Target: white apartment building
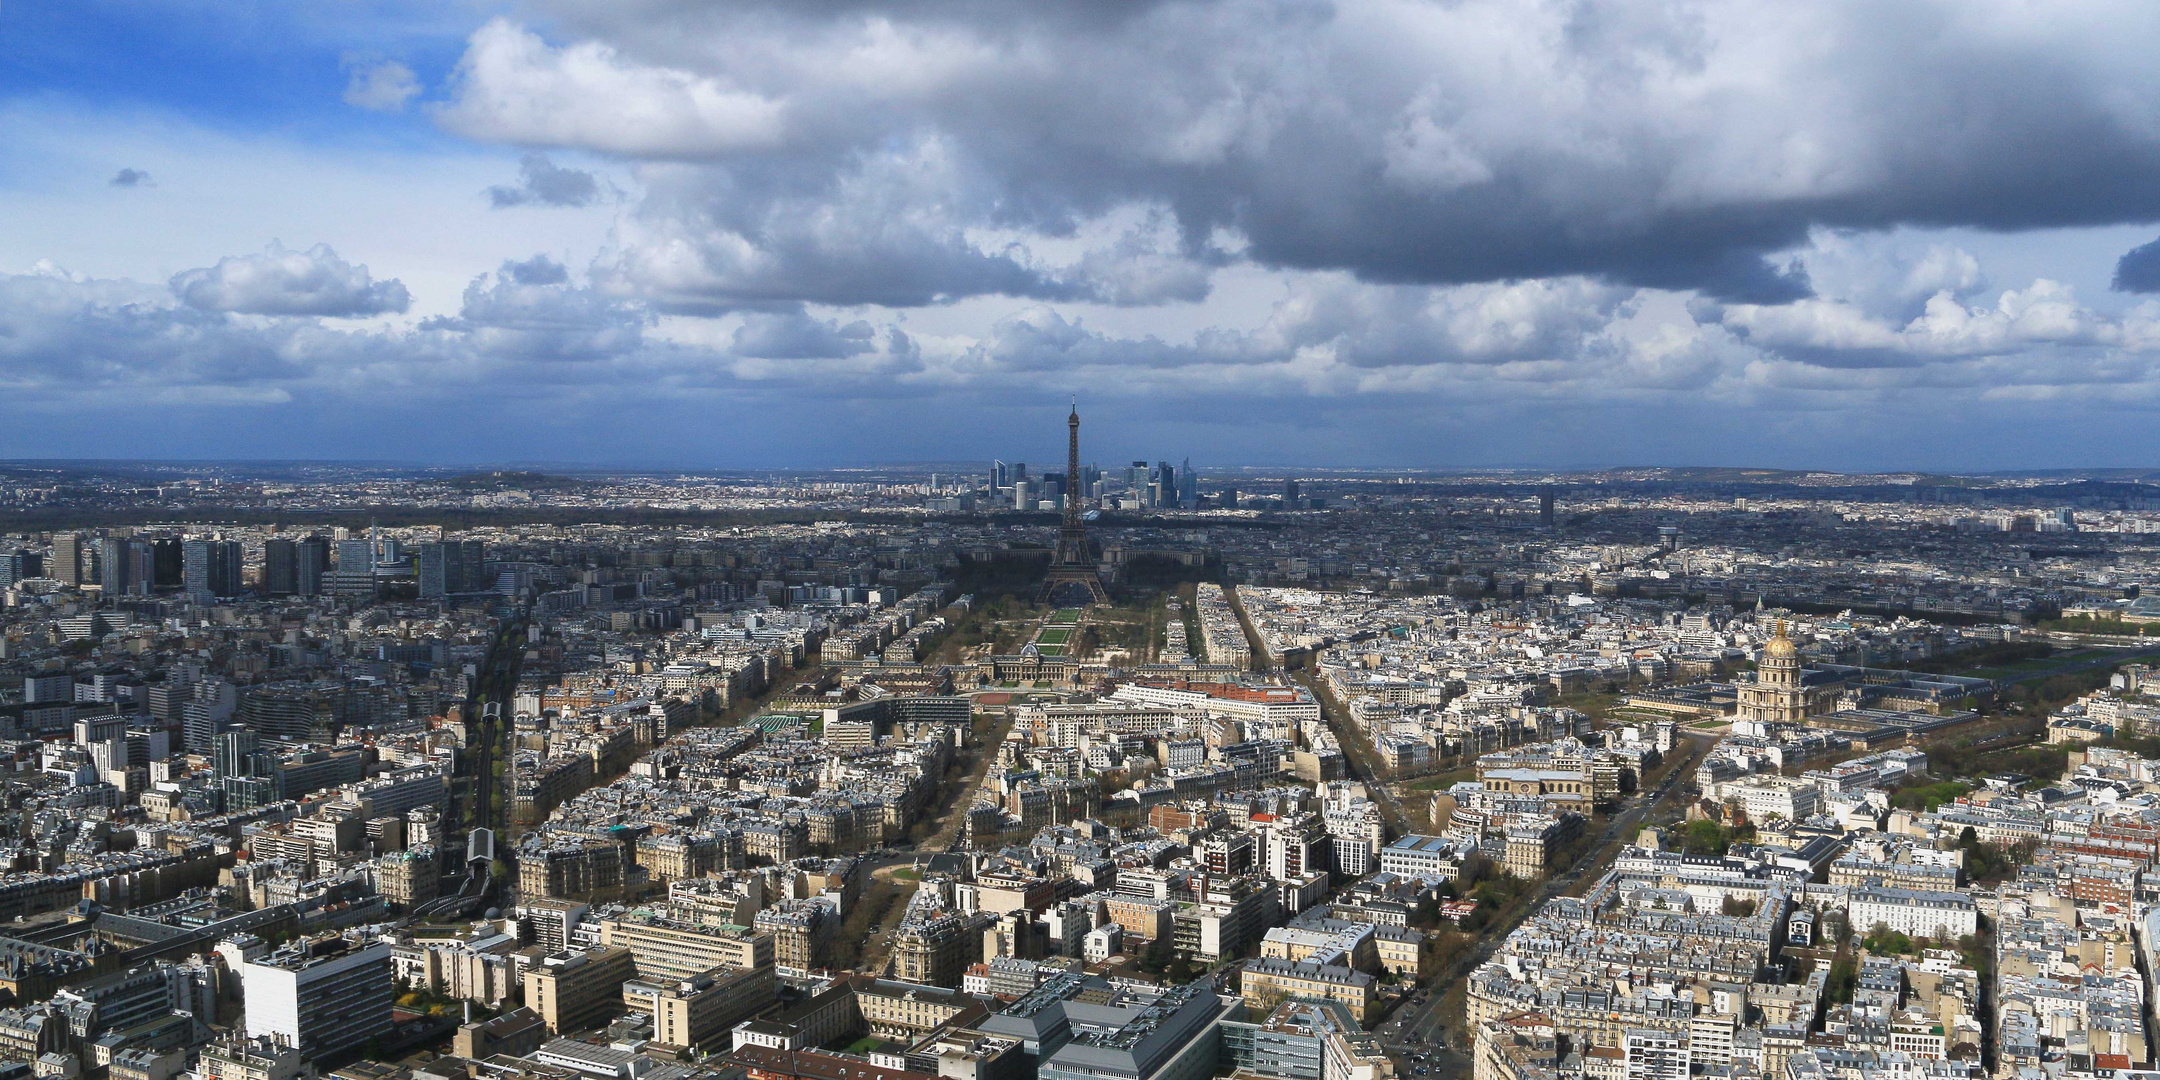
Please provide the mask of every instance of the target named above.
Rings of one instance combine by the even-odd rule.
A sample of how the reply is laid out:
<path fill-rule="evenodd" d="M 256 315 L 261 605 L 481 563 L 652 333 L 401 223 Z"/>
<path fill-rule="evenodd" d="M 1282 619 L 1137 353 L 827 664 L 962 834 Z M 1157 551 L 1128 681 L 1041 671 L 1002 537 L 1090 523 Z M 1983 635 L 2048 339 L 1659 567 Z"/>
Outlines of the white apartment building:
<path fill-rule="evenodd" d="M 1879 924 L 1911 937 L 1958 937 L 1974 933 L 1977 927 L 1978 911 L 1971 897 L 1963 893 L 1915 891 L 1900 888 L 1854 888 L 1850 896 L 1849 913 L 1852 929 L 1856 935 L 1864 935 Z"/>
<path fill-rule="evenodd" d="M 1750 821 L 1759 822 L 1777 818 L 1789 821 L 1798 821 L 1814 815 L 1820 806 L 1820 790 L 1815 784 L 1795 778 L 1769 776 L 1740 782 L 1726 783 L 1721 786 L 1721 798 L 1740 801 Z"/>

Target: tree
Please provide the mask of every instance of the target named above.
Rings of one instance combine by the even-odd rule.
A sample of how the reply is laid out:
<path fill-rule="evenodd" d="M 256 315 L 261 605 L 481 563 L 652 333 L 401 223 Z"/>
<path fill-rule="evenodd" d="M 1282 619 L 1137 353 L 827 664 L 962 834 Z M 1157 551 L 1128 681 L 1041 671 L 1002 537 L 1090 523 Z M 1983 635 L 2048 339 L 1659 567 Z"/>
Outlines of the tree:
<path fill-rule="evenodd" d="M 1142 970 L 1151 974 L 1161 974 L 1169 968 L 1174 956 L 1174 951 L 1170 941 L 1165 938 L 1158 938 L 1150 942 L 1143 954 L 1139 965 Z"/>
<path fill-rule="evenodd" d="M 1681 832 L 1682 851 L 1687 854 L 1710 855 L 1724 855 L 1732 838 L 1726 828 L 1715 821 L 1706 818 L 1689 822 Z"/>
<path fill-rule="evenodd" d="M 1833 962 L 1826 983 L 1826 993 L 1831 1003 L 1848 1004 L 1852 1002 L 1857 983 L 1858 964 L 1854 957 L 1846 953 Z"/>
<path fill-rule="evenodd" d="M 1422 928 L 1432 928 L 1438 924 L 1439 918 L 1440 901 L 1434 894 L 1426 894 L 1417 907 L 1411 917 L 1412 925 Z"/>
<path fill-rule="evenodd" d="M 1191 955 L 1183 951 L 1176 951 L 1165 970 L 1165 980 L 1172 985 L 1179 985 L 1190 982 L 1197 976 Z"/>

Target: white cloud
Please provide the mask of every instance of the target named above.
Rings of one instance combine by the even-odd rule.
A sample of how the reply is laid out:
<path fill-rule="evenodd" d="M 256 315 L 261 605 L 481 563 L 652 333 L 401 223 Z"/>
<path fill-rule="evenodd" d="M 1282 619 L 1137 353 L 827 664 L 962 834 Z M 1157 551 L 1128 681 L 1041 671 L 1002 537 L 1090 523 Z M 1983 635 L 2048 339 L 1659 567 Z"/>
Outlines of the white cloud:
<path fill-rule="evenodd" d="M 366 266 L 345 262 L 328 245 L 319 244 L 304 251 L 293 251 L 274 241 L 262 254 L 224 257 L 213 267 L 186 270 L 174 276 L 170 283 L 174 294 L 189 305 L 207 311 L 273 315 L 301 315 L 353 317 L 405 312 L 411 306 L 411 297 L 403 283 L 395 279 L 375 281 Z"/>
<path fill-rule="evenodd" d="M 422 86 L 414 72 L 403 63 L 392 60 L 371 61 L 349 57 L 346 64 L 349 74 L 343 100 L 349 105 L 374 111 L 391 112 L 402 111 L 409 100 L 422 91 Z"/>
<path fill-rule="evenodd" d="M 728 86 L 719 78 L 627 61 L 609 44 L 590 41 L 554 49 L 532 32 L 498 18 L 476 31 L 457 73 L 454 100 L 439 116 L 449 127 L 471 137 L 524 144 L 584 147 L 605 152 L 663 157 L 714 153 L 773 144 L 783 133 L 781 104 Z"/>

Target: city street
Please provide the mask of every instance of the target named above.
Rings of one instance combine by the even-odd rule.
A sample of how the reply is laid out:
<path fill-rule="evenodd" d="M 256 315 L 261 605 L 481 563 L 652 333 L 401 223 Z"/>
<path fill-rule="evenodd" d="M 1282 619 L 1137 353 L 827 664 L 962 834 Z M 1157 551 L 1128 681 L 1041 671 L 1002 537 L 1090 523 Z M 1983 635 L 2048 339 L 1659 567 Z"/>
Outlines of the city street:
<path fill-rule="evenodd" d="M 1468 1034 L 1458 1030 L 1461 1018 L 1442 1016 L 1447 990 L 1485 962 L 1520 921 L 1486 929 L 1473 950 L 1428 982 L 1428 988 L 1409 999 L 1377 1030 L 1401 1066 L 1399 1075 L 1447 1077 L 1469 1073 L 1469 1059 L 1448 1047 L 1465 1043 Z M 1619 853 L 1645 824 L 1671 825 L 1684 814 L 1685 802 L 1677 797 L 1703 755 L 1716 740 L 1709 736 L 1689 735 L 1675 748 L 1680 757 L 1654 789 L 1634 795 L 1597 835 L 1584 860 L 1547 878 L 1522 911 L 1525 918 L 1551 899 L 1561 894 L 1578 895 L 1605 873 Z"/>

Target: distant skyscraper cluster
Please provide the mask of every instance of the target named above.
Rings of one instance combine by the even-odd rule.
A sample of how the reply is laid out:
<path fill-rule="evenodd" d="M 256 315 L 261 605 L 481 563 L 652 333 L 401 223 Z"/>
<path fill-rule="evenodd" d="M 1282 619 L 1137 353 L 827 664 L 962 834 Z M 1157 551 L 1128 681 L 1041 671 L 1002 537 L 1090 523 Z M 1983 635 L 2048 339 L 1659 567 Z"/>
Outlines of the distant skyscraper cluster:
<path fill-rule="evenodd" d="M 1070 471 L 1030 473 L 1025 461 L 994 460 L 983 480 L 983 497 L 1002 507 L 1026 511 L 1061 511 L 1067 494 L 1077 492 L 1084 508 L 1141 510 L 1154 509 L 1197 509 L 1207 505 L 1234 507 L 1239 504 L 1236 488 L 1225 488 L 1213 496 L 1211 503 L 1202 501 L 1201 478 L 1188 459 L 1180 464 L 1135 460 L 1122 470 L 1106 471 L 1093 464 L 1079 466 L 1076 483 Z M 954 494 L 938 490 L 932 493 L 954 502 Z"/>
<path fill-rule="evenodd" d="M 205 536 L 87 535 L 75 532 L 54 533 L 50 555 L 23 550 L 0 553 L 0 587 L 39 577 L 69 585 L 96 588 L 104 601 L 182 593 L 193 602 L 208 603 L 248 596 L 374 595 L 403 583 L 425 600 L 493 590 L 496 583 L 483 543 L 471 540 L 448 540 L 408 546 L 376 535 L 348 536 L 341 528 L 335 538 L 319 534 L 267 538 L 256 551 L 217 534 Z"/>
<path fill-rule="evenodd" d="M 1217 484 L 1204 493 L 1199 473 L 1187 458 L 1183 462 L 1133 460 L 1121 468 L 1107 471 L 1090 464 L 1077 469 L 1079 494 L 1084 509 L 1131 510 L 1180 510 L 1258 508 L 1309 509 L 1320 502 L 1307 496 L 1298 477 L 1285 478 L 1278 497 L 1242 491 L 1234 485 Z M 975 489 L 969 490 L 964 478 L 932 477 L 928 510 L 948 512 L 998 508 L 1032 512 L 1061 512 L 1067 492 L 1075 489 L 1066 472 L 1031 472 L 1024 461 L 993 460 Z"/>

